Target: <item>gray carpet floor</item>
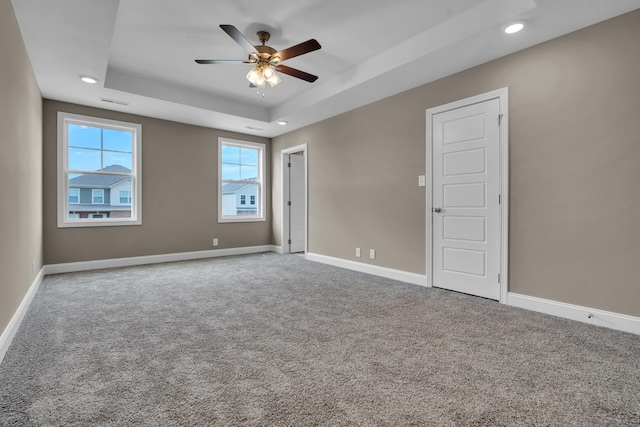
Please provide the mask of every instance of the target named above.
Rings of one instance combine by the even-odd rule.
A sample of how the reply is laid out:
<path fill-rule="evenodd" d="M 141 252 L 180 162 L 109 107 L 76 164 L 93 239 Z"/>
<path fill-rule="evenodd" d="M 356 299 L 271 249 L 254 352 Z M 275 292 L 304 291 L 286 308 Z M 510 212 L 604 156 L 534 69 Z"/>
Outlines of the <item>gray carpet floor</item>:
<path fill-rule="evenodd" d="M 640 337 L 501 305 L 495 302 L 447 291 L 420 287 L 307 261 L 302 258 L 273 253 L 46 276 L 0 368 L 0 425 L 17 426 L 179 426 L 240 425 L 281 426 L 326 425 L 640 425 Z"/>

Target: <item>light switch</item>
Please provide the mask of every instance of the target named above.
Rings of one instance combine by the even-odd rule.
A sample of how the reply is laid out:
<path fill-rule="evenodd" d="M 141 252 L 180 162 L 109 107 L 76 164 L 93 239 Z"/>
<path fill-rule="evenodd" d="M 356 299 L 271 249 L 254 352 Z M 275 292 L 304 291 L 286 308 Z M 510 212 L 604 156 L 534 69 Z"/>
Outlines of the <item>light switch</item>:
<path fill-rule="evenodd" d="M 426 179 L 425 175 L 420 175 L 418 179 L 418 183 L 419 187 L 424 187 L 426 184 Z"/>

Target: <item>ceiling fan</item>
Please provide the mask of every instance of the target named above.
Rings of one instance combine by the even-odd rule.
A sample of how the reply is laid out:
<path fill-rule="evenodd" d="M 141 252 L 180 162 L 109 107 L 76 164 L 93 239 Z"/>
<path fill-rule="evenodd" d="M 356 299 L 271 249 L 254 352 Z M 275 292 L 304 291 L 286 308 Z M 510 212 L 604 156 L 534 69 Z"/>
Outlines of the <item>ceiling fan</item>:
<path fill-rule="evenodd" d="M 247 75 L 250 85 L 264 89 L 266 82 L 272 87 L 281 81 L 280 77 L 274 72 L 276 71 L 310 82 L 315 82 L 319 77 L 281 64 L 282 61 L 320 49 L 322 47 L 314 38 L 280 51 L 266 45 L 270 38 L 270 34 L 265 31 L 258 31 L 257 35 L 261 45 L 253 45 L 234 25 L 220 25 L 221 29 L 249 53 L 248 60 L 214 60 L 196 59 L 195 62 L 199 64 L 255 64 Z"/>

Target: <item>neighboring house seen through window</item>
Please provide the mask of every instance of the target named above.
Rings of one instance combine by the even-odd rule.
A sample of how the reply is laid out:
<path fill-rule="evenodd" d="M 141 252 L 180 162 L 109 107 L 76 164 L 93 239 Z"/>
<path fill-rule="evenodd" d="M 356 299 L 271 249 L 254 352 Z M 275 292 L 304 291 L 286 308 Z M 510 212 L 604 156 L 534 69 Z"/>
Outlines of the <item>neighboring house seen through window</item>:
<path fill-rule="evenodd" d="M 58 227 L 72 227 L 118 225 L 141 225 L 141 125 L 137 124 L 58 112 Z"/>
<path fill-rule="evenodd" d="M 219 148 L 218 166 L 219 176 L 218 201 L 218 222 L 265 221 L 264 202 L 265 144 L 220 138 L 218 139 Z M 247 205 L 247 199 L 251 201 Z"/>

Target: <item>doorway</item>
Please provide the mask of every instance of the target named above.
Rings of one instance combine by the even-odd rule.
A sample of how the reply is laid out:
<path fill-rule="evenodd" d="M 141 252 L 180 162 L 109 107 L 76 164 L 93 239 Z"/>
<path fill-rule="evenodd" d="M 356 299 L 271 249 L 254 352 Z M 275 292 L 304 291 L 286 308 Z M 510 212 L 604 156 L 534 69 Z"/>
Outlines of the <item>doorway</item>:
<path fill-rule="evenodd" d="M 427 176 L 429 180 L 427 202 L 427 285 L 506 302 L 508 250 L 507 246 L 508 202 L 508 147 L 507 110 L 508 92 L 506 88 L 427 110 Z"/>
<path fill-rule="evenodd" d="M 284 253 L 307 253 L 307 146 L 304 144 L 282 150 L 282 177 L 283 187 L 282 191 L 283 197 L 282 248 Z"/>

